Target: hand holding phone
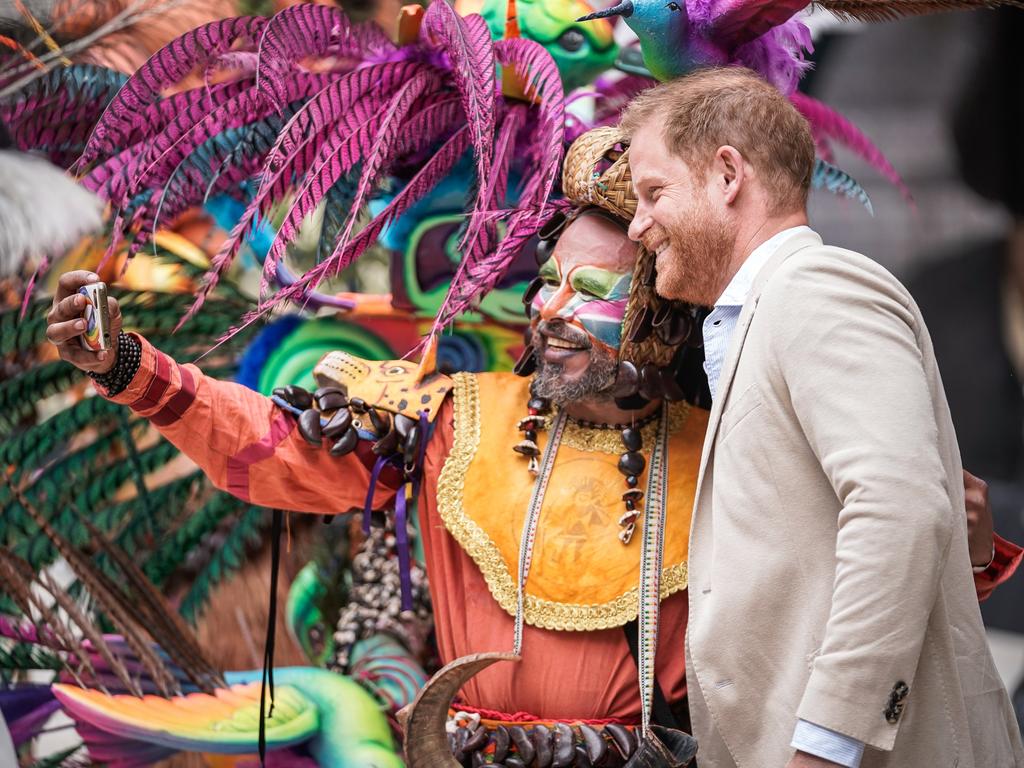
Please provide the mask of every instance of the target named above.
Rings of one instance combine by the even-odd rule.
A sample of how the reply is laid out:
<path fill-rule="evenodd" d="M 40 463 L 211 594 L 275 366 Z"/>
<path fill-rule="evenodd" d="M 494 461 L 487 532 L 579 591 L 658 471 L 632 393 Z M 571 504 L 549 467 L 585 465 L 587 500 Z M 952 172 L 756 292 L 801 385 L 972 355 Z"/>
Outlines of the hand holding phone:
<path fill-rule="evenodd" d="M 96 274 L 81 270 L 66 273 L 60 277 L 51 309 L 47 317 L 47 337 L 57 348 L 61 358 L 84 371 L 100 374 L 108 372 L 116 361 L 117 339 L 122 320 L 117 300 L 107 296 L 105 286 Z"/>

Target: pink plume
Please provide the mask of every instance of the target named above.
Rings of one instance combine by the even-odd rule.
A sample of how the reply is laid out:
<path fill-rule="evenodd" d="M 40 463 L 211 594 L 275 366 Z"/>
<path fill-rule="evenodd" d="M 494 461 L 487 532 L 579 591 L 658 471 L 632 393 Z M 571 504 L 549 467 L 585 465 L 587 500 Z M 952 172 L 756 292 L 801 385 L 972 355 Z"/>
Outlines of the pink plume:
<path fill-rule="evenodd" d="M 381 212 L 342 249 L 336 248 L 330 257 L 304 274 L 291 285 L 280 291 L 265 305 L 246 316 L 240 326 L 232 329 L 219 340 L 221 344 L 284 301 L 297 299 L 313 288 L 327 275 L 342 270 L 375 241 L 385 226 L 403 213 L 416 202 L 421 199 L 449 173 L 471 142 L 468 127 L 464 126 L 455 132 Z"/>
<path fill-rule="evenodd" d="M 87 164 L 101 155 L 110 153 L 123 145 L 124 137 L 140 123 L 140 112 L 157 100 L 163 91 L 179 82 L 196 67 L 229 50 L 240 40 L 255 41 L 268 21 L 260 16 L 244 16 L 211 22 L 185 33 L 154 54 L 125 84 L 111 102 L 96 126 L 79 160 L 79 164 Z"/>
<path fill-rule="evenodd" d="M 814 136 L 819 144 L 826 140 L 834 140 L 847 147 L 879 171 L 889 181 L 896 186 L 907 201 L 913 206 L 914 202 L 910 191 L 897 171 L 876 145 L 869 139 L 850 121 L 838 112 L 819 101 L 798 92 L 790 94 L 790 100 L 809 122 Z"/>

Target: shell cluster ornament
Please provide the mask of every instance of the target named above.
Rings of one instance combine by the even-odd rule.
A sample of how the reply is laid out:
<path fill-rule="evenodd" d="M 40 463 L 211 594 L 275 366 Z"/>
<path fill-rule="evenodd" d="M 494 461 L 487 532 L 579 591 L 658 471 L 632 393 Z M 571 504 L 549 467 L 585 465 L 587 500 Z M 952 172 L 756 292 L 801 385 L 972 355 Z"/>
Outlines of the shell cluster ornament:
<path fill-rule="evenodd" d="M 449 747 L 459 765 L 493 765 L 502 768 L 531 768 L 536 765 L 551 768 L 619 768 L 630 765 L 640 745 L 636 727 L 613 723 L 593 725 L 584 722 L 572 723 L 561 722 L 528 724 L 496 724 L 485 722 L 475 713 L 455 712 L 446 723 Z"/>
<path fill-rule="evenodd" d="M 353 559 L 351 569 L 352 585 L 347 594 L 348 601 L 339 614 L 334 635 L 334 655 L 327 666 L 335 672 L 349 672 L 353 646 L 358 642 L 382 633 L 400 640 L 406 648 L 415 649 L 422 646 L 424 637 L 428 634 L 433 618 L 425 569 L 414 562 L 411 566 L 413 607 L 411 612 L 402 610 L 400 593 L 401 585 L 400 565 L 397 555 L 397 539 L 392 524 L 384 526 L 374 526 Z M 407 533 L 411 539 L 416 533 L 411 530 Z"/>

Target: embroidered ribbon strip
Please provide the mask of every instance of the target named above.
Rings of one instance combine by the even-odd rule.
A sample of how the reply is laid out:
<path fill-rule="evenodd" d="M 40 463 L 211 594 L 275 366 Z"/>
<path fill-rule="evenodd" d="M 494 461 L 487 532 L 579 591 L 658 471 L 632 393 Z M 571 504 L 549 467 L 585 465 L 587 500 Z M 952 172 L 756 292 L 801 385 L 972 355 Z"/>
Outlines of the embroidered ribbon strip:
<path fill-rule="evenodd" d="M 556 419 L 550 433 L 550 437 L 544 452 L 539 473 L 535 483 L 523 530 L 519 554 L 517 586 L 517 604 L 515 620 L 513 654 L 521 655 L 524 618 L 525 587 L 531 563 L 537 528 L 543 502 L 554 465 L 554 461 L 567 421 L 566 413 L 562 410 Z"/>
<path fill-rule="evenodd" d="M 638 675 L 642 708 L 642 726 L 644 734 L 649 730 L 653 699 L 660 599 L 660 583 L 663 560 L 668 476 L 666 459 L 669 433 L 669 408 L 662 408 L 649 464 L 648 486 L 644 514 L 639 593 L 639 642 Z M 530 568 L 542 505 L 553 470 L 556 456 L 568 419 L 563 410 L 553 423 L 524 523 L 519 554 L 513 653 L 521 656 L 523 636 L 525 589 Z"/>
<path fill-rule="evenodd" d="M 668 409 L 663 407 L 659 423 L 659 428 L 650 458 L 647 495 L 645 506 L 639 597 L 639 655 L 638 663 L 643 732 L 648 733 L 652 708 L 660 603 L 660 584 L 664 547 L 664 531 L 667 495 L 667 477 Z"/>

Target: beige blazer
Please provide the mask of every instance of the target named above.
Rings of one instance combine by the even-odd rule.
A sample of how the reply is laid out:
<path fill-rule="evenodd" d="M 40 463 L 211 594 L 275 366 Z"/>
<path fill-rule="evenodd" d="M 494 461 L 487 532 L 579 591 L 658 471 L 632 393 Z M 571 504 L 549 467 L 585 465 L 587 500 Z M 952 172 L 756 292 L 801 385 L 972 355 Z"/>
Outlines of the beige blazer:
<path fill-rule="evenodd" d="M 789 746 L 798 717 L 866 742 L 862 768 L 1013 768 L 1024 765 L 1024 752 L 1008 698 L 990 656 L 976 598 L 968 552 L 960 456 L 930 339 L 919 311 L 906 289 L 884 269 L 862 255 L 823 245 L 819 236 L 805 231 L 788 238 L 755 280 L 725 361 L 707 433 L 691 530 L 687 671 L 700 768 L 782 768 L 795 751 Z"/>

